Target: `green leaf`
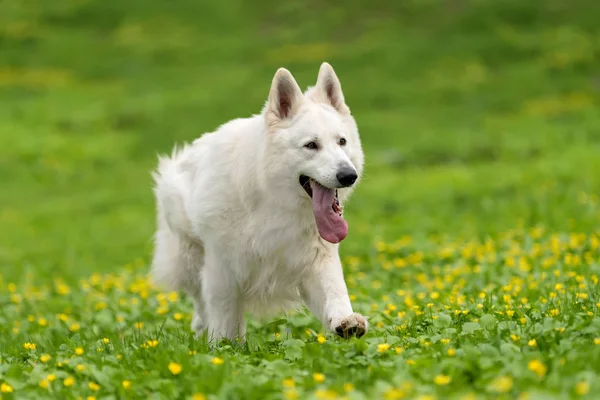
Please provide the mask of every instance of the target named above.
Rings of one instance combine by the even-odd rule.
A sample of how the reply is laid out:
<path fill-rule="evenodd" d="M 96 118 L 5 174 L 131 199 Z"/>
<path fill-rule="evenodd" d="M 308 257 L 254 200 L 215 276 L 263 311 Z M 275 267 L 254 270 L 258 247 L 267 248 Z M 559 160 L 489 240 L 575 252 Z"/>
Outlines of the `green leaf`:
<path fill-rule="evenodd" d="M 440 328 L 445 328 L 451 325 L 452 319 L 449 315 L 444 313 L 439 313 L 437 319 L 435 319 L 433 323 L 435 327 Z"/>
<path fill-rule="evenodd" d="M 287 319 L 283 318 L 274 321 L 268 324 L 267 325 L 268 328 L 275 328 L 286 323 L 287 323 Z"/>
<path fill-rule="evenodd" d="M 302 356 L 302 349 L 305 345 L 305 343 L 298 339 L 287 339 L 283 344 L 285 351 L 285 358 L 292 361 L 300 359 Z"/>
<path fill-rule="evenodd" d="M 465 322 L 462 327 L 462 334 L 470 334 L 478 330 L 481 330 L 481 325 L 480 327 L 479 323 L 473 322 Z"/>
<path fill-rule="evenodd" d="M 496 320 L 494 316 L 490 314 L 484 314 L 479 320 L 480 325 L 484 328 L 490 330 L 494 328 Z"/>
<path fill-rule="evenodd" d="M 500 346 L 500 350 L 502 354 L 513 354 L 520 353 L 520 351 L 521 351 L 519 347 L 511 343 L 504 343 Z"/>

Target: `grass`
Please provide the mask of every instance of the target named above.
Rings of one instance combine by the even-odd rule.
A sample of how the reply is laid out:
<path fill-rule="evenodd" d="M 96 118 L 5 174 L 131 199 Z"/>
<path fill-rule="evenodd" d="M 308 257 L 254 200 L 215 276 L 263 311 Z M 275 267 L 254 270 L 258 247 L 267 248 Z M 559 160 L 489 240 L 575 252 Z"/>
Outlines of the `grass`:
<path fill-rule="evenodd" d="M 600 184 L 599 43 L 598 4 L 592 1 L 374 1 L 366 10 L 361 2 L 330 3 L 261 1 L 260 7 L 233 0 L 216 3 L 181 1 L 168 6 L 159 1 L 71 0 L 52 2 L 0 1 L 0 303 L 0 397 L 5 398 L 208 398 L 531 398 L 596 398 L 600 369 L 599 268 Z M 366 177 L 346 209 L 351 233 L 342 246 L 346 277 L 355 308 L 370 317 L 372 329 L 364 339 L 345 342 L 323 332 L 313 317 L 302 312 L 251 323 L 246 344 L 234 343 L 214 347 L 189 335 L 191 302 L 180 294 L 158 293 L 146 280 L 154 222 L 150 174 L 158 153 L 168 152 L 174 143 L 190 140 L 228 120 L 260 111 L 273 74 L 280 65 L 289 68 L 302 86 L 313 84 L 322 60 L 331 62 L 341 79 L 346 99 L 357 119 L 367 155 Z"/>

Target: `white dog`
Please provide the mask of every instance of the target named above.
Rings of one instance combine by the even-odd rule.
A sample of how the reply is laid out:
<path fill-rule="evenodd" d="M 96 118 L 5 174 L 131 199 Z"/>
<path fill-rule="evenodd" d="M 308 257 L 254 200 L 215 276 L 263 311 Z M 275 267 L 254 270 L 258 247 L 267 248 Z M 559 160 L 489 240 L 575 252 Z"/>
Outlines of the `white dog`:
<path fill-rule="evenodd" d="M 274 76 L 267 103 L 260 115 L 231 121 L 174 152 L 171 157 L 160 158 L 158 169 L 155 173 L 158 222 L 152 272 L 154 281 L 188 293 L 196 301 L 192 329 L 199 333 L 207 329 L 212 338 L 233 338 L 245 336 L 245 311 L 263 315 L 298 305 L 301 299 L 327 328 L 344 337 L 366 334 L 368 327 L 366 319 L 352 310 L 338 252 L 338 244 L 347 236 L 348 226 L 342 216 L 342 203 L 347 199 L 362 173 L 364 159 L 357 127 L 345 102 L 338 78 L 329 63 L 322 63 L 316 86 L 303 93 L 289 71 L 281 67 Z"/>

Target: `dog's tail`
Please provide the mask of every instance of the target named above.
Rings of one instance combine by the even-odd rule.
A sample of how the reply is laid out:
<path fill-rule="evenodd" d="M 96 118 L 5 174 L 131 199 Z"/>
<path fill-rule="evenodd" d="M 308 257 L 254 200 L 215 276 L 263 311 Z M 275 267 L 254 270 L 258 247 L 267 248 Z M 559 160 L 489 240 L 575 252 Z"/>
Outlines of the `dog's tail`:
<path fill-rule="evenodd" d="M 189 185 L 185 182 L 188 178 L 188 172 L 180 170 L 179 166 L 179 162 L 184 153 L 187 149 L 187 145 L 181 148 L 175 148 L 171 156 L 159 156 L 158 167 L 152 174 L 155 182 L 154 191 L 157 203 L 158 212 L 159 226 L 164 223 L 175 233 L 186 235 L 192 235 L 191 223 L 187 211 L 184 199 L 187 198 Z"/>
<path fill-rule="evenodd" d="M 190 178 L 180 165 L 183 154 L 186 150 L 185 146 L 181 148 L 176 148 L 171 156 L 159 156 L 158 168 L 152 173 L 155 183 L 154 189 L 157 205 L 157 230 L 155 238 L 155 246 L 151 274 L 153 283 L 160 286 L 165 286 L 171 289 L 177 289 L 179 285 L 179 266 L 182 262 L 180 253 L 183 242 L 188 242 L 188 238 L 192 238 L 192 225 L 187 212 L 184 199 L 188 196 L 189 185 L 185 180 Z"/>

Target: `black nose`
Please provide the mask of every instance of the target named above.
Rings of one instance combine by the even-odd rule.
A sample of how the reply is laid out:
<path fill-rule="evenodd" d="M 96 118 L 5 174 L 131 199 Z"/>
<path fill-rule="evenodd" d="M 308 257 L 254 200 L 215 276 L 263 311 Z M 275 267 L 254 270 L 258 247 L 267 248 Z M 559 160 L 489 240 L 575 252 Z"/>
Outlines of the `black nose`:
<path fill-rule="evenodd" d="M 343 187 L 347 187 L 353 185 L 357 179 L 357 175 L 354 169 L 347 167 L 339 170 L 336 176 L 337 179 Z"/>

